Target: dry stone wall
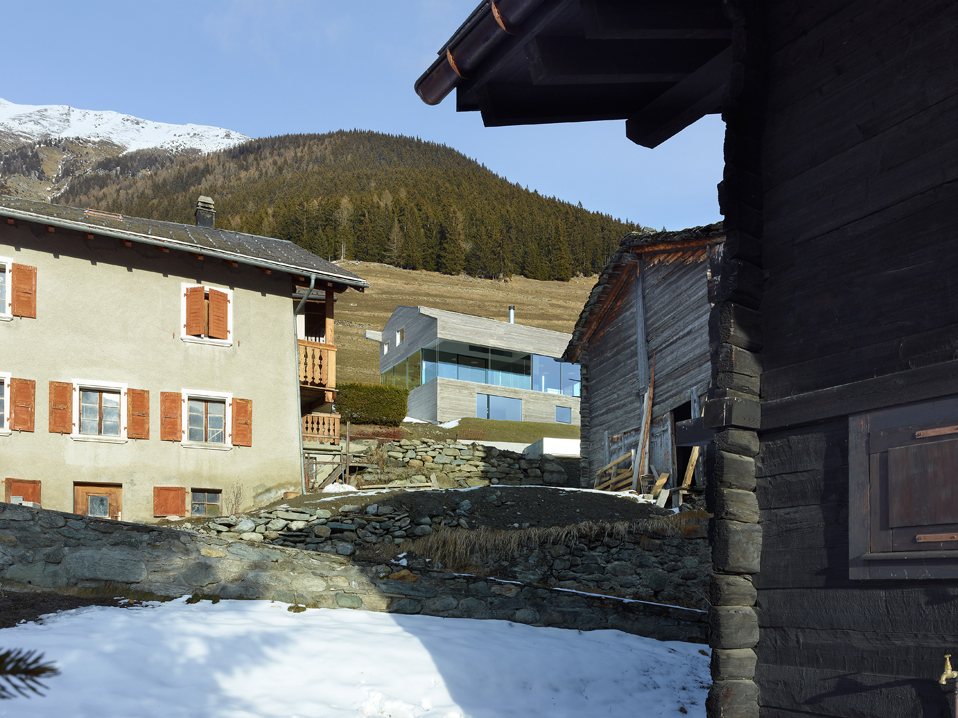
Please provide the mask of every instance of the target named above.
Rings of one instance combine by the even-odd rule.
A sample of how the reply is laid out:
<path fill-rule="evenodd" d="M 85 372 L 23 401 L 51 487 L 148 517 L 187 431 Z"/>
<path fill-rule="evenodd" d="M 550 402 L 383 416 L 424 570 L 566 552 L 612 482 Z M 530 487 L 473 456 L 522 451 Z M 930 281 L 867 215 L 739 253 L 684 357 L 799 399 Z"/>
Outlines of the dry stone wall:
<path fill-rule="evenodd" d="M 382 563 L 355 561 L 347 556 L 295 549 L 242 539 L 234 530 L 214 536 L 187 531 L 106 520 L 0 503 L 0 585 L 54 588 L 107 586 L 120 591 L 125 588 L 172 596 L 195 593 L 237 599 L 269 599 L 317 607 L 348 608 L 452 617 L 489 618 L 583 630 L 610 628 L 666 640 L 705 641 L 707 629 L 704 611 L 593 595 L 547 587 L 430 570 L 417 563 L 404 567 Z"/>
<path fill-rule="evenodd" d="M 571 535 L 556 544 L 541 539 L 549 533 L 516 531 L 518 551 L 502 558 L 484 556 L 473 559 L 489 575 L 511 581 L 690 607 L 706 610 L 710 571 L 710 550 L 707 539 L 707 516 L 702 512 L 686 514 L 689 520 L 678 525 L 665 524 L 661 530 L 650 529 L 640 536 L 637 532 L 616 535 L 600 530 L 594 535 Z M 203 524 L 190 523 L 191 529 L 233 540 L 237 538 L 342 556 L 353 556 L 385 543 L 401 545 L 411 553 L 409 560 L 422 568 L 444 568 L 440 564 L 424 562 L 428 556 L 413 556 L 414 546 L 402 542 L 432 536 L 436 531 L 457 532 L 474 529 L 472 499 L 463 498 L 455 512 L 411 513 L 380 504 L 348 505 L 332 510 L 308 507 L 278 508 L 245 518 L 220 517 Z"/>
<path fill-rule="evenodd" d="M 520 453 L 474 443 L 466 444 L 451 440 L 404 440 L 386 444 L 367 454 L 366 459 L 376 458 L 381 465 L 367 469 L 362 478 L 368 483 L 385 483 L 399 480 L 410 483 L 420 483 L 434 480 L 442 488 L 468 487 L 493 484 L 574 487 L 579 487 L 579 469 L 577 461 L 564 461 L 549 455 L 532 458 Z"/>

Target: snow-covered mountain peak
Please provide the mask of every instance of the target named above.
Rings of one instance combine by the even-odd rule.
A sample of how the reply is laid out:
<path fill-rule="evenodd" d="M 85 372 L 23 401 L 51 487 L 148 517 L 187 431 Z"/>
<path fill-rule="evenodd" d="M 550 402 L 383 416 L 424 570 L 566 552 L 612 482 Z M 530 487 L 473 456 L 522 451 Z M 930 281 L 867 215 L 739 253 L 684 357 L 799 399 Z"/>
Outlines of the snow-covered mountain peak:
<path fill-rule="evenodd" d="M 94 111 L 78 109 L 64 105 L 18 105 L 0 98 L 0 150 L 9 149 L 17 145 L 58 137 L 80 137 L 95 141 L 108 141 L 121 147 L 127 152 L 149 148 L 160 148 L 176 151 L 194 148 L 204 152 L 210 152 L 230 147 L 243 142 L 251 138 L 237 132 L 222 128 L 192 124 L 178 125 L 150 121 L 112 111 Z"/>

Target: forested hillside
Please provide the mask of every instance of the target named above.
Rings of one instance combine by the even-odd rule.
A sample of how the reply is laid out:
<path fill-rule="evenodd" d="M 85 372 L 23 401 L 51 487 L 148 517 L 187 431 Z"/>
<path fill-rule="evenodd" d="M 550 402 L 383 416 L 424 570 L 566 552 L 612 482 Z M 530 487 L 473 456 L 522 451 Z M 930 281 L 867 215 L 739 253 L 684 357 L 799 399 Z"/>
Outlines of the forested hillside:
<path fill-rule="evenodd" d="M 501 178 L 449 147 L 412 138 L 356 130 L 317 135 L 291 135 L 255 140 L 205 156 L 172 158 L 145 151 L 109 158 L 78 178 L 57 198 L 58 203 L 190 224 L 197 196 L 208 195 L 215 199 L 218 227 L 291 240 L 323 256 L 361 260 L 453 274 L 464 272 L 480 277 L 505 277 L 515 273 L 535 279 L 566 280 L 578 273 L 590 274 L 599 270 L 621 237 L 638 226 L 528 191 Z"/>

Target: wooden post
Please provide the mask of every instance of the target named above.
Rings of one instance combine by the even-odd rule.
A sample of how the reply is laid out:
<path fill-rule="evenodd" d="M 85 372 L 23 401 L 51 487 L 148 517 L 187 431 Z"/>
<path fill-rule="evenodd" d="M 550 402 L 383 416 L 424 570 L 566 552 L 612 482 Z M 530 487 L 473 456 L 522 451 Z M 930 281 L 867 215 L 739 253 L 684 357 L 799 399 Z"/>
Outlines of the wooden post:
<path fill-rule="evenodd" d="M 348 484 L 349 482 L 349 477 L 350 459 L 351 455 L 350 450 L 350 421 L 347 421 L 346 434 L 346 450 L 345 469 L 343 483 Z"/>
<path fill-rule="evenodd" d="M 331 284 L 327 284 L 325 291 L 325 320 L 324 343 L 329 344 L 334 344 L 334 308 L 335 296 Z"/>

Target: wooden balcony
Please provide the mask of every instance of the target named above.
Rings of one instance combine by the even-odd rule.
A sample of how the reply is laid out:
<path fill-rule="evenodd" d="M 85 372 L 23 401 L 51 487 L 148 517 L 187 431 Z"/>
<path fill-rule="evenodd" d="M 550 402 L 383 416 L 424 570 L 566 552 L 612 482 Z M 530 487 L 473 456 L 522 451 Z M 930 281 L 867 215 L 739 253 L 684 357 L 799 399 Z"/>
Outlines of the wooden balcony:
<path fill-rule="evenodd" d="M 302 417 L 302 433 L 304 442 L 316 442 L 339 445 L 340 441 L 340 416 L 336 414 L 309 414 Z"/>
<path fill-rule="evenodd" d="M 336 383 L 336 347 L 332 345 L 305 340 L 298 340 L 299 358 L 299 381 L 301 389 L 301 398 L 308 410 L 334 400 Z"/>

